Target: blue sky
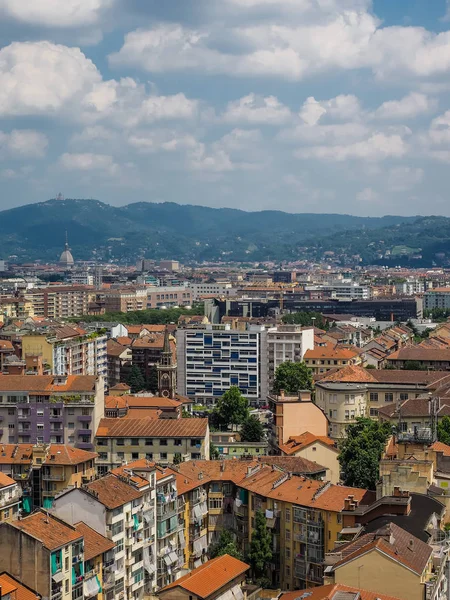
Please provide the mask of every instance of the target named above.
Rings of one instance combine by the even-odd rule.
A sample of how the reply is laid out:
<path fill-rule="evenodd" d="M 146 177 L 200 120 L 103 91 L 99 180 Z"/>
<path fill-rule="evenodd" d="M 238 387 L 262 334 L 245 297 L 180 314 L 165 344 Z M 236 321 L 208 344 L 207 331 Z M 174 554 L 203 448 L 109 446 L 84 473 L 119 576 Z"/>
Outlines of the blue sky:
<path fill-rule="evenodd" d="M 446 0 L 137 0 L 0 0 L 0 209 L 45 200 L 61 192 L 67 197 L 94 198 L 117 205 L 138 201 L 168 201 L 252 210 L 279 209 L 294 212 L 333 212 L 366 215 L 401 214 L 450 214 L 448 198 L 450 155 L 450 9 Z"/>

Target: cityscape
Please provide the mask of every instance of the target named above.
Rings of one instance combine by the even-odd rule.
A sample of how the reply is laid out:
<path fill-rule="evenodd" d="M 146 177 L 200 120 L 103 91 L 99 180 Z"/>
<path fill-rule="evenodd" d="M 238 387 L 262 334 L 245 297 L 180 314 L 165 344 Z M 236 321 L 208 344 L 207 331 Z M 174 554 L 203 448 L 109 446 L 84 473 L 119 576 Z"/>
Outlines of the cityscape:
<path fill-rule="evenodd" d="M 450 600 L 450 215 L 448 169 L 450 161 L 450 0 L 170 0 L 0 0 L 0 600 Z"/>

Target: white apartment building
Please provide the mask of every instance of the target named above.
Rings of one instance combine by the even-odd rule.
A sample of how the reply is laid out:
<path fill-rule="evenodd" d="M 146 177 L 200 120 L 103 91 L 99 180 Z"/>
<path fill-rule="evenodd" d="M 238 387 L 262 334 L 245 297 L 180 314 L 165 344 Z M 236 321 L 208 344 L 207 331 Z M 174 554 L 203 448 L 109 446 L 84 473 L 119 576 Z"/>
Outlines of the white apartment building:
<path fill-rule="evenodd" d="M 94 286 L 94 275 L 86 270 L 81 271 L 72 271 L 70 275 L 70 282 L 75 285 L 85 285 Z"/>
<path fill-rule="evenodd" d="M 262 399 L 265 403 L 268 393 L 268 369 L 267 330 L 261 326 L 249 325 L 246 331 L 233 330 L 228 325 L 207 325 L 203 327 L 190 329 L 178 329 L 177 334 L 177 383 L 179 394 L 187 396 L 199 404 L 213 405 L 232 386 L 237 386 L 252 404 L 256 405 Z"/>
<path fill-rule="evenodd" d="M 424 310 L 433 310 L 437 309 L 450 310 L 450 287 L 446 287 L 444 288 L 437 288 L 429 290 L 424 294 L 424 302 L 423 306 Z"/>
<path fill-rule="evenodd" d="M 194 301 L 195 301 L 206 295 L 223 296 L 233 296 L 237 294 L 237 289 L 233 287 L 231 283 L 227 282 L 215 282 L 209 283 L 205 282 L 200 284 L 193 283 L 189 286 L 192 291 L 192 296 Z"/>
<path fill-rule="evenodd" d="M 314 328 L 306 328 L 299 325 L 279 325 L 278 327 L 270 328 L 267 335 L 269 387 L 271 391 L 275 372 L 279 365 L 285 362 L 302 362 L 306 351 L 314 349 Z"/>
<path fill-rule="evenodd" d="M 370 286 L 361 284 L 357 282 L 349 281 L 334 281 L 330 283 L 321 285 L 305 286 L 305 292 L 318 290 L 329 293 L 332 298 L 344 299 L 351 300 L 355 299 L 360 300 L 367 300 L 372 298 L 372 290 Z"/>
<path fill-rule="evenodd" d="M 163 286 L 159 287 L 153 287 L 147 288 L 147 309 L 167 307 L 168 308 L 178 306 L 188 306 L 192 305 L 193 299 L 192 291 L 189 287 L 183 286 Z"/>
<path fill-rule="evenodd" d="M 363 383 L 351 382 L 347 383 L 339 382 L 322 382 L 316 388 L 316 404 L 323 410 L 329 421 L 329 436 L 334 439 L 339 439 L 344 436 L 348 425 L 356 423 L 358 417 L 369 417 L 369 406 L 367 390 L 367 385 Z"/>
<path fill-rule="evenodd" d="M 413 296 L 417 294 L 422 294 L 425 290 L 425 283 L 423 280 L 413 279 L 408 279 L 407 281 L 395 285 L 396 290 L 399 295 L 409 296 Z"/>
<path fill-rule="evenodd" d="M 155 519 L 156 509 L 156 481 L 155 468 L 149 465 L 146 480 L 141 476 L 134 478 L 132 472 L 128 472 L 124 469 L 122 475 L 109 474 L 82 487 L 67 490 L 58 495 L 54 500 L 52 513 L 70 523 L 82 521 L 102 535 L 112 540 L 115 545 L 115 553 L 113 569 L 115 576 L 114 597 L 126 600 L 137 600 L 154 594 L 156 587 L 156 523 Z"/>

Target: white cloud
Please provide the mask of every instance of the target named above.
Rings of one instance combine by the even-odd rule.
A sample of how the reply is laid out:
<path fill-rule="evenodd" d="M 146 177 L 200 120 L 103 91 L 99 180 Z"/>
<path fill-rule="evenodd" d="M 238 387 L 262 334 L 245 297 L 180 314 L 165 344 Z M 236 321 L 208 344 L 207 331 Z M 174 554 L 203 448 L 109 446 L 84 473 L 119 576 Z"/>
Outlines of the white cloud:
<path fill-rule="evenodd" d="M 356 197 L 357 201 L 366 203 L 370 203 L 377 202 L 379 199 L 379 194 L 373 189 L 369 187 L 366 187 L 358 193 Z"/>
<path fill-rule="evenodd" d="M 128 136 L 128 144 L 141 153 L 154 153 L 162 150 L 168 152 L 174 152 L 197 148 L 198 142 L 193 136 L 182 132 L 167 130 L 151 130 L 147 131 L 139 131 Z"/>
<path fill-rule="evenodd" d="M 314 158 L 322 160 L 341 161 L 352 159 L 375 161 L 383 160 L 389 158 L 401 158 L 407 153 L 407 147 L 401 136 L 397 134 L 389 135 L 382 133 L 373 133 L 368 139 L 361 141 L 345 145 L 323 146 L 314 146 L 297 150 L 295 154 L 298 158 Z"/>
<path fill-rule="evenodd" d="M 421 168 L 415 168 L 407 166 L 401 166 L 390 169 L 387 175 L 387 186 L 390 191 L 406 191 L 411 189 L 423 181 L 424 175 L 424 170 Z"/>
<path fill-rule="evenodd" d="M 389 101 L 384 102 L 375 112 L 373 116 L 379 119 L 393 120 L 400 119 L 411 119 L 425 113 L 431 112 L 437 108 L 437 101 L 424 94 L 415 92 L 411 92 L 411 93 L 399 100 Z"/>
<path fill-rule="evenodd" d="M 59 165 L 64 169 L 70 171 L 104 171 L 111 175 L 117 174 L 119 167 L 114 161 L 112 156 L 103 154 L 85 153 L 64 153 L 59 160 Z"/>
<path fill-rule="evenodd" d="M 16 158 L 42 158 L 45 156 L 48 144 L 48 140 L 46 136 L 38 131 L 30 130 L 13 130 L 9 133 L 0 132 L 0 155 Z"/>
<path fill-rule="evenodd" d="M 352 142 L 366 138 L 370 132 L 369 127 L 361 123 L 341 123 L 326 125 L 302 125 L 289 129 L 284 130 L 277 136 L 279 140 L 287 142 L 299 142 L 306 145 L 307 144 L 317 145 L 318 143 L 325 144 L 339 144 Z"/>
<path fill-rule="evenodd" d="M 223 120 L 227 122 L 245 122 L 251 124 L 256 124 L 279 125 L 288 121 L 291 117 L 291 112 L 289 108 L 284 105 L 274 96 L 262 97 L 252 93 L 251 94 L 229 103 L 223 115 Z"/>
<path fill-rule="evenodd" d="M 103 10 L 110 8 L 113 4 L 114 0 L 0 0 L 0 14 L 24 23 L 35 25 L 54 27 L 75 27 L 83 25 L 91 25 L 98 21 Z"/>
<path fill-rule="evenodd" d="M 61 109 L 65 105 L 79 97 L 90 87 L 102 79 L 95 65 L 77 48 L 71 48 L 46 42 L 28 42 L 22 43 L 16 42 L 5 47 L 0 50 L 0 116 L 14 115 L 53 114 Z"/>
<path fill-rule="evenodd" d="M 333 119 L 352 120 L 356 119 L 360 116 L 361 108 L 358 97 L 352 95 L 340 95 L 325 101 L 318 101 L 313 97 L 309 97 L 304 103 L 299 113 L 300 118 L 308 125 L 316 125 L 322 117 L 326 115 Z"/>
<path fill-rule="evenodd" d="M 309 97 L 304 103 L 299 113 L 300 118 L 308 125 L 316 125 L 322 116 L 322 115 L 326 113 L 326 109 L 313 97 Z"/>

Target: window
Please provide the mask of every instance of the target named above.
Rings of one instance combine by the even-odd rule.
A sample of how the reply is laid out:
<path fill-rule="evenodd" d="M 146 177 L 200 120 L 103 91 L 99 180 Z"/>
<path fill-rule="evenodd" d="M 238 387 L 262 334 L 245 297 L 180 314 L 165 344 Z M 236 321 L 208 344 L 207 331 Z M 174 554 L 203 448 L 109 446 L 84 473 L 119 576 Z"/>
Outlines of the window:
<path fill-rule="evenodd" d="M 65 557 L 65 571 L 68 571 L 69 569 L 69 557 Z"/>
<path fill-rule="evenodd" d="M 167 446 L 167 439 L 160 439 L 160 445 L 163 446 Z"/>
<path fill-rule="evenodd" d="M 131 440 L 131 445 L 134 446 L 138 446 L 139 444 L 139 439 L 134 438 L 132 439 Z"/>
<path fill-rule="evenodd" d="M 400 394 L 400 401 L 402 401 L 407 400 L 409 396 L 408 393 L 402 392 Z"/>
<path fill-rule="evenodd" d="M 116 441 L 116 445 L 119 446 L 123 446 L 124 444 L 124 439 L 117 439 Z"/>
<path fill-rule="evenodd" d="M 71 435 L 69 436 L 68 437 L 68 443 L 70 444 L 74 444 L 74 437 L 75 436 Z"/>
<path fill-rule="evenodd" d="M 132 460 L 138 460 L 139 458 L 139 453 L 137 452 L 133 452 L 132 455 Z"/>
<path fill-rule="evenodd" d="M 194 446 L 200 446 L 201 444 L 200 440 L 196 439 L 191 439 L 190 443 L 191 447 Z"/>
<path fill-rule="evenodd" d="M 355 395 L 353 394 L 346 394 L 345 397 L 345 404 L 351 404 L 349 405 L 355 404 Z"/>
<path fill-rule="evenodd" d="M 163 452 L 165 453 L 160 453 L 160 459 L 163 460 L 167 460 L 167 453 Z"/>
<path fill-rule="evenodd" d="M 116 542 L 115 549 L 115 553 L 117 554 L 123 551 L 124 547 L 124 542 L 123 538 Z"/>
<path fill-rule="evenodd" d="M 285 520 L 286 522 L 290 522 L 291 518 L 291 512 L 289 508 L 286 508 L 285 511 Z"/>
<path fill-rule="evenodd" d="M 209 501 L 209 509 L 221 509 L 223 504 L 223 499 L 221 498 L 210 498 Z"/>
<path fill-rule="evenodd" d="M 337 522 L 338 524 L 342 524 L 342 515 L 339 513 L 338 512 L 336 519 L 337 517 Z"/>
<path fill-rule="evenodd" d="M 67 594 L 69 591 L 69 581 L 67 578 L 65 581 L 65 593 Z"/>
<path fill-rule="evenodd" d="M 107 460 L 108 456 L 108 453 L 106 452 L 99 452 L 99 454 L 98 458 L 101 460 Z"/>
<path fill-rule="evenodd" d="M 385 393 L 385 402 L 390 403 L 394 402 L 393 401 L 393 393 Z"/>
<path fill-rule="evenodd" d="M 290 559 L 291 555 L 290 549 L 291 548 L 287 547 L 285 549 L 285 557 L 286 559 Z"/>
<path fill-rule="evenodd" d="M 123 532 L 124 528 L 124 525 L 123 521 L 120 521 L 112 525 L 111 530 L 112 536 L 115 536 Z"/>
<path fill-rule="evenodd" d="M 117 452 L 117 458 L 122 460 L 123 458 L 124 460 L 124 452 Z"/>
<path fill-rule="evenodd" d="M 8 408 L 8 415 L 10 416 L 14 416 L 15 413 L 15 409 L 13 408 Z M 23 416 L 28 416 L 26 415 L 25 415 Z"/>
<path fill-rule="evenodd" d="M 68 428 L 70 429 L 74 429 L 75 427 L 75 426 L 74 422 L 69 422 L 68 424 Z"/>
<path fill-rule="evenodd" d="M 153 453 L 146 453 L 146 459 L 148 460 L 152 460 L 153 458 Z"/>
<path fill-rule="evenodd" d="M 90 409 L 88 408 L 82 408 L 82 415 L 85 416 L 89 416 L 90 414 Z"/>
<path fill-rule="evenodd" d="M 68 410 L 68 414 L 70 415 L 74 415 L 75 413 L 75 409 L 73 407 L 69 407 Z"/>
<path fill-rule="evenodd" d="M 378 402 L 378 393 L 376 392 L 371 392 L 370 395 L 370 401 L 373 402 Z"/>
<path fill-rule="evenodd" d="M 182 440 L 180 439 L 175 439 L 174 441 L 174 445 L 177 446 L 181 446 L 182 444 Z"/>
<path fill-rule="evenodd" d="M 370 408 L 370 416 L 374 417 L 378 416 L 378 410 L 373 408 Z"/>
<path fill-rule="evenodd" d="M 9 423 L 8 426 L 9 429 L 12 430 L 15 428 L 15 424 L 11 423 Z"/>
<path fill-rule="evenodd" d="M 153 444 L 153 439 L 149 438 L 148 437 L 145 441 L 145 445 L 148 446 L 152 446 Z"/>
<path fill-rule="evenodd" d="M 345 410 L 345 418 L 347 421 L 350 417 L 350 415 L 349 410 Z"/>

